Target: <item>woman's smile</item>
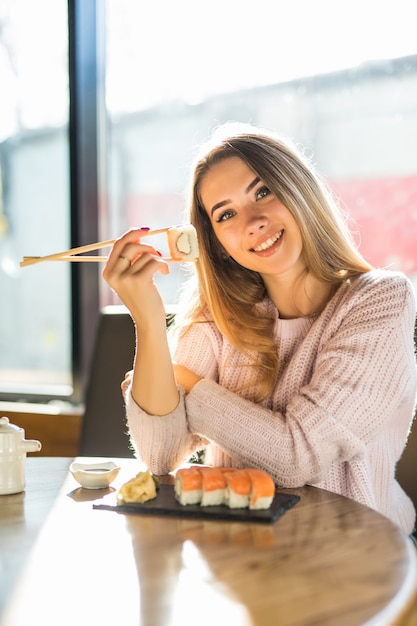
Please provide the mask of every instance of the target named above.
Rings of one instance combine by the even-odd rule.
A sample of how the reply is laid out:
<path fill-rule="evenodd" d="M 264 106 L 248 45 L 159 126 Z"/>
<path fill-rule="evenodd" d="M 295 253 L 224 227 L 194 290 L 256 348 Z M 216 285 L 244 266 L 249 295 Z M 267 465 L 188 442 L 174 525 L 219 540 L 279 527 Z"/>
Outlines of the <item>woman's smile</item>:
<path fill-rule="evenodd" d="M 279 231 L 279 232 L 272 236 L 267 238 L 264 242 L 250 249 L 251 252 L 260 253 L 265 253 L 260 256 L 267 256 L 274 251 L 279 247 L 281 243 L 281 239 L 284 233 L 283 229 Z"/>

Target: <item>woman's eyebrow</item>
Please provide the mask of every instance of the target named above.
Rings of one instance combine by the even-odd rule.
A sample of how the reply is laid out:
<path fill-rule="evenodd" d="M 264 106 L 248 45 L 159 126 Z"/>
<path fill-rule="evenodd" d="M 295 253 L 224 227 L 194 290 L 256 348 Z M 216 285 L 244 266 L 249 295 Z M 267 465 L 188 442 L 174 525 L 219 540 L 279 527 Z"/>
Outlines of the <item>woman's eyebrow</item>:
<path fill-rule="evenodd" d="M 245 190 L 245 193 L 249 193 L 260 181 L 261 180 L 260 177 L 257 176 L 248 186 Z"/>
<path fill-rule="evenodd" d="M 212 208 L 210 214 L 212 216 L 214 212 L 227 204 L 231 202 L 231 200 L 230 199 L 226 199 L 215 204 Z M 250 191 L 259 183 L 260 179 L 258 176 L 244 189 L 246 194 L 250 192 Z"/>

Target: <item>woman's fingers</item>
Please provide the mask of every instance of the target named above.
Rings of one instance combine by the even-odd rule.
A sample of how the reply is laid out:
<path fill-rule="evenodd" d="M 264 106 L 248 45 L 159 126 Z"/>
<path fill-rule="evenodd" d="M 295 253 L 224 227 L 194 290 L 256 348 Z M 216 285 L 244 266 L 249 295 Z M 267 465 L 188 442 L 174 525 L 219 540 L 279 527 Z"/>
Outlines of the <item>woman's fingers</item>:
<path fill-rule="evenodd" d="M 132 380 L 133 372 L 133 370 L 129 370 L 131 371 L 126 372 L 125 377 L 121 383 L 121 389 L 123 397 L 124 398 L 126 398 L 126 393 L 129 386 Z"/>
<path fill-rule="evenodd" d="M 110 252 L 109 257 L 106 265 L 111 268 L 114 267 L 117 262 L 120 258 L 124 258 L 132 260 L 138 255 L 138 248 L 142 246 L 141 241 L 141 236 L 145 234 L 150 229 L 146 228 L 132 228 L 119 238 L 115 242 Z M 158 256 L 158 252 L 153 247 L 148 245 L 146 249 L 154 251 Z"/>
<path fill-rule="evenodd" d="M 141 229 L 135 229 L 128 232 L 115 242 L 103 271 L 102 276 L 129 310 L 136 325 L 137 331 L 149 327 L 150 323 L 161 323 L 165 326 L 165 311 L 162 299 L 154 280 L 155 273 L 169 274 L 169 265 L 153 247 L 140 242 Z"/>
<path fill-rule="evenodd" d="M 146 267 L 149 271 L 150 277 L 157 271 L 163 274 L 169 273 L 169 269 L 167 263 L 161 259 L 161 253 L 151 246 L 147 244 L 142 244 L 140 240 L 140 234 L 146 232 L 147 229 L 132 229 L 116 241 L 109 255 L 109 257 L 103 272 L 104 279 L 114 288 L 120 277 L 128 273 L 131 275 L 141 271 Z M 160 261 L 159 265 L 153 262 Z"/>

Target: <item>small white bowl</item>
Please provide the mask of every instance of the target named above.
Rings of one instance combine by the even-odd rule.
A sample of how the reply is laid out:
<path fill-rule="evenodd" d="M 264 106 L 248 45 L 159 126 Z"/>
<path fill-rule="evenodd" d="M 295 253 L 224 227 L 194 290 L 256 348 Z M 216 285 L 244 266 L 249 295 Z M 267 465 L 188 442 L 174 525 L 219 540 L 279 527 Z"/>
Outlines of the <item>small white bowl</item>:
<path fill-rule="evenodd" d="M 115 480 L 121 468 L 113 462 L 83 463 L 73 462 L 70 467 L 70 471 L 76 481 L 83 487 L 89 489 L 100 489 L 109 487 L 111 483 Z"/>

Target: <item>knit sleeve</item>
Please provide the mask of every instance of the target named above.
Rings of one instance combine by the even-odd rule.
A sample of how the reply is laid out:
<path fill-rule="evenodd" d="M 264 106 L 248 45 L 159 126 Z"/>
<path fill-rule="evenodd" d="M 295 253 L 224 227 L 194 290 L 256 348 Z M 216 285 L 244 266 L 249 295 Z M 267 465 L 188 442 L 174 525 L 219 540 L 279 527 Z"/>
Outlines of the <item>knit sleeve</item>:
<path fill-rule="evenodd" d="M 413 329 L 415 317 L 415 301 L 410 282 L 397 275 L 380 278 L 377 273 L 373 278 L 348 289 L 336 308 L 323 313 L 313 326 L 294 356 L 278 386 L 285 384 L 288 403 L 278 411 L 269 410 L 247 400 L 209 380 L 201 380 L 186 398 L 186 407 L 190 429 L 218 445 L 237 462 L 262 468 L 269 472 L 280 486 L 289 487 L 318 483 L 324 480 L 334 466 L 364 457 L 367 449 L 375 445 L 379 437 L 390 428 L 400 405 L 408 409 L 400 413 L 404 420 L 410 421 L 416 393 L 416 367 L 413 346 Z M 408 424 L 397 425 L 402 432 L 407 432 Z"/>
<path fill-rule="evenodd" d="M 192 454 L 206 446 L 208 442 L 205 438 L 192 433 L 188 428 L 183 389 L 179 386 L 180 398 L 179 403 L 175 410 L 164 416 L 149 415 L 133 400 L 130 387 L 126 394 L 126 416 L 131 442 L 137 455 L 149 468 L 155 475 L 162 475 L 170 472 L 189 459 Z M 214 351 L 219 349 L 221 343 L 219 335 L 215 330 L 213 325 L 204 323 L 194 325 L 187 331 L 182 339 L 173 349 L 173 356 L 175 360 L 206 379 L 217 379 L 217 362 Z"/>
<path fill-rule="evenodd" d="M 147 414 L 141 407 L 136 404 L 129 389 L 126 395 L 126 413 L 131 441 L 137 455 L 155 475 L 163 475 L 172 471 L 186 461 L 195 451 L 204 447 L 207 441 L 189 431 L 187 425 L 184 404 L 184 391 L 179 387 L 180 400 L 178 405 L 174 411 L 167 415 L 161 416 Z"/>

